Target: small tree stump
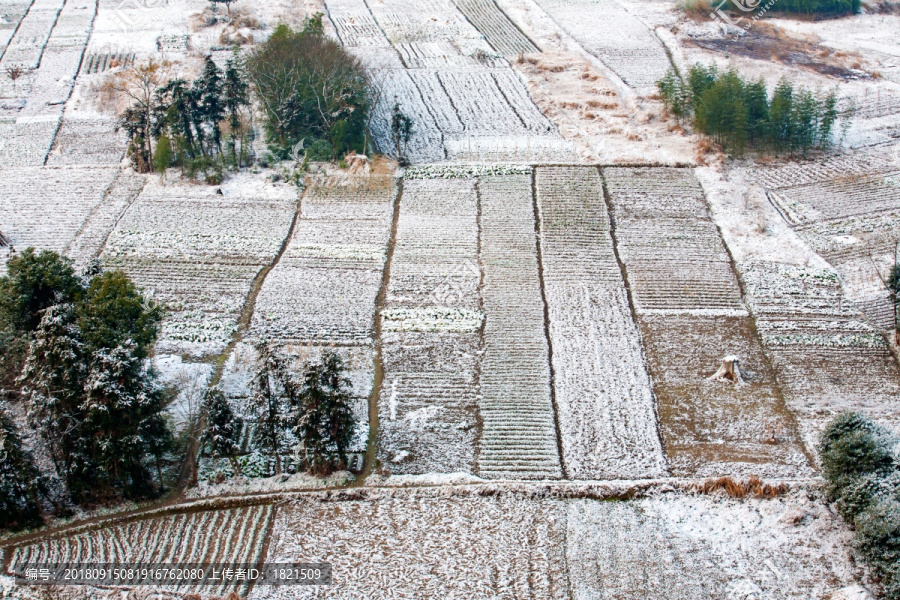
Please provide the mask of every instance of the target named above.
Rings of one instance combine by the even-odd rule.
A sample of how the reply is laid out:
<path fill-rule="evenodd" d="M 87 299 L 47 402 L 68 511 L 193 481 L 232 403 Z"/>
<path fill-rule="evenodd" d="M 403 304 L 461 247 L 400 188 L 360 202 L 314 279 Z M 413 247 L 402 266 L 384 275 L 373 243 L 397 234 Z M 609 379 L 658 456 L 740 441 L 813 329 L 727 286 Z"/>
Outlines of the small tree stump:
<path fill-rule="evenodd" d="M 727 355 L 722 360 L 722 364 L 716 373 L 709 377 L 708 380 L 715 381 L 726 381 L 737 384 L 743 383 L 740 373 L 739 366 L 739 357 L 732 355 Z"/>

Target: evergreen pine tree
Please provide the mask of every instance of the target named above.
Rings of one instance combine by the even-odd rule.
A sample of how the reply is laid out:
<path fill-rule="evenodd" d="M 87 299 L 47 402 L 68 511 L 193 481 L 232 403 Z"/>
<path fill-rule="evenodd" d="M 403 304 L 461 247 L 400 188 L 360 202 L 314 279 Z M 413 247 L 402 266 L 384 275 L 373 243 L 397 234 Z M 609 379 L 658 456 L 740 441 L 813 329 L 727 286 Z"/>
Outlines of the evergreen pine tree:
<path fill-rule="evenodd" d="M 23 390 L 23 396 L 32 403 L 31 419 L 47 445 L 60 475 L 68 481 L 71 477 L 72 454 L 77 451 L 78 441 L 82 424 L 79 407 L 83 394 L 83 384 L 86 373 L 86 355 L 74 308 L 72 304 L 59 304 L 46 310 L 30 345 L 20 380 Z"/>
<path fill-rule="evenodd" d="M 207 390 L 201 411 L 205 417 L 206 425 L 202 440 L 203 444 L 213 456 L 228 458 L 236 475 L 240 475 L 240 468 L 236 458 L 239 451 L 239 441 L 242 424 L 241 419 L 234 414 L 223 393 L 217 387 Z"/>
<path fill-rule="evenodd" d="M 30 247 L 11 259 L 7 262 L 7 275 L 0 278 L 0 327 L 6 325 L 18 332 L 32 332 L 37 328 L 41 320 L 43 310 L 55 304 L 73 302 L 81 296 L 83 290 L 81 281 L 74 272 L 71 260 L 51 251 L 42 251 L 38 254 Z"/>
<path fill-rule="evenodd" d="M 323 357 L 321 364 L 308 365 L 305 370 L 302 384 L 295 404 L 294 431 L 299 439 L 309 471 L 318 474 L 324 474 L 334 466 L 331 457 L 336 452 L 342 466 L 348 464 L 346 452 L 354 435 L 355 421 L 351 406 L 352 397 L 350 380 L 345 377 L 343 361 L 336 353 L 328 352 Z"/>
<path fill-rule="evenodd" d="M 0 409 L 0 528 L 21 528 L 40 524 L 42 511 L 40 503 L 40 495 L 43 491 L 42 479 L 29 452 L 25 449 L 14 423 L 4 410 Z"/>
<path fill-rule="evenodd" d="M 241 109 L 250 105 L 249 85 L 244 81 L 242 71 L 240 67 L 240 58 L 236 50 L 232 57 L 227 61 L 224 78 L 223 95 L 224 103 L 228 118 L 230 131 L 229 142 L 232 158 L 236 166 L 240 168 L 243 157 L 238 158 L 237 143 L 241 129 Z M 243 140 L 241 140 L 241 154 L 243 154 Z"/>
<path fill-rule="evenodd" d="M 221 122 L 225 117 L 226 111 L 223 99 L 223 82 L 222 73 L 213 60 L 211 56 L 206 56 L 203 74 L 197 83 L 197 88 L 200 92 L 198 98 L 199 112 L 204 122 L 210 131 L 212 146 L 211 150 L 221 154 Z"/>
<path fill-rule="evenodd" d="M 161 414 L 165 404 L 165 396 L 154 375 L 146 365 L 135 344 L 127 342 L 115 348 L 96 350 L 85 384 L 86 396 L 80 407 L 82 420 L 80 450 L 73 462 L 73 473 L 79 477 L 78 483 L 70 481 L 70 488 L 76 497 L 106 492 L 109 496 L 121 492 L 130 497 L 145 497 L 151 495 L 154 491 L 144 459 L 170 444 L 170 434 Z M 100 487 L 82 485 L 85 481 L 95 480 Z"/>
<path fill-rule="evenodd" d="M 265 340 L 256 345 L 257 355 L 257 370 L 251 382 L 252 393 L 249 400 L 249 405 L 258 414 L 258 425 L 255 431 L 254 441 L 262 450 L 275 457 L 276 473 L 281 473 L 280 442 L 285 421 L 284 405 L 292 406 L 296 401 L 296 387 L 292 379 L 287 365 L 274 351 Z"/>

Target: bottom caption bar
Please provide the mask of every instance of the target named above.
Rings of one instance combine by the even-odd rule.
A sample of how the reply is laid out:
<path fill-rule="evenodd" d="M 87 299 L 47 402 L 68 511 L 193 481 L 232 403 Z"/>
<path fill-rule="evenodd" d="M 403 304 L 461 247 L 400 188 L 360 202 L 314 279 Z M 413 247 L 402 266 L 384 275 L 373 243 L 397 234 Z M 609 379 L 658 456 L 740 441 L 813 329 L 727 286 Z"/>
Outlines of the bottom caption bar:
<path fill-rule="evenodd" d="M 231 582 L 252 582 L 256 585 L 332 585 L 332 567 L 330 563 L 267 563 L 261 566 L 257 564 L 187 564 L 181 565 L 159 564 L 71 563 L 67 564 L 37 564 L 18 569 L 11 573 L 21 583 L 36 585 L 150 586 L 172 585 L 185 586 L 211 586 Z"/>

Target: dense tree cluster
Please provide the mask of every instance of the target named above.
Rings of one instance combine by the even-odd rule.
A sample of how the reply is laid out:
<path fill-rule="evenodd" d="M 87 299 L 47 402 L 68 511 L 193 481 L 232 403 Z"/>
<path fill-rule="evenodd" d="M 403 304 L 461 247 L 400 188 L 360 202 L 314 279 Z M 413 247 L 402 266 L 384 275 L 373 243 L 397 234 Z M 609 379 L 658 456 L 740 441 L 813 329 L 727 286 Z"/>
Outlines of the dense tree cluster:
<path fill-rule="evenodd" d="M 259 449 L 276 459 L 276 472 L 282 472 L 280 453 L 284 451 L 288 431 L 299 443 L 294 449 L 304 468 L 315 474 L 326 474 L 333 469 L 346 466 L 348 462 L 347 452 L 355 429 L 355 420 L 351 406 L 352 397 L 350 381 L 344 376 L 345 366 L 338 354 L 326 352 L 319 363 L 310 363 L 305 366 L 299 381 L 295 380 L 286 361 L 264 341 L 257 345 L 258 363 L 251 385 L 250 409 L 256 414 L 255 443 Z"/>
<path fill-rule="evenodd" d="M 142 86 L 133 86 L 144 91 L 136 97 L 134 104 L 121 115 L 119 125 L 129 136 L 129 155 L 136 170 L 140 172 L 162 171 L 171 166 L 179 166 L 187 176 L 193 177 L 202 172 L 209 182 L 220 179 L 224 167 L 241 167 L 249 158 L 246 143 L 250 134 L 249 117 L 250 96 L 240 57 L 236 54 L 226 63 L 224 73 L 210 57 L 206 58 L 202 74 L 191 83 L 183 78 L 170 79 L 164 76 L 153 77 Z M 155 66 L 151 74 L 159 73 L 161 65 L 134 66 L 136 72 Z"/>
<path fill-rule="evenodd" d="M 157 493 L 162 485 L 161 458 L 170 448 L 172 437 L 161 413 L 167 397 L 146 360 L 156 338 L 163 310 L 143 296 L 125 274 L 117 271 L 101 272 L 96 269 L 84 276 L 75 274 L 71 261 L 47 250 L 38 254 L 28 249 L 7 263 L 8 275 L 0 279 L 0 334 L 11 343 L 2 345 L 2 392 L 6 402 L 20 402 L 27 411 L 32 425 L 42 439 L 71 500 L 80 503 L 94 503 L 122 497 L 148 497 Z M 18 486 L 6 473 L 19 473 L 28 480 L 27 452 L 17 451 L 13 466 L 3 468 L 2 489 Z M 2 424 L 7 445 L 18 438 L 4 420 Z M 155 466 L 157 482 L 151 474 L 151 466 Z M 34 498 L 35 487 L 25 497 Z"/>
<path fill-rule="evenodd" d="M 313 159 L 341 157 L 350 150 L 364 152 L 366 143 L 366 129 L 369 106 L 369 81 L 363 65 L 339 44 L 324 35 L 322 15 L 318 14 L 307 21 L 302 31 L 295 31 L 286 25 L 280 25 L 266 42 L 259 45 L 247 59 L 247 74 L 265 117 L 265 126 L 270 147 L 279 158 L 287 158 L 298 143 L 304 139 Z"/>
<path fill-rule="evenodd" d="M 735 71 L 719 72 L 715 66 L 707 67 L 698 64 L 691 68 L 685 81 L 672 68 L 657 84 L 662 99 L 668 111 L 682 122 L 689 122 L 698 131 L 708 135 L 730 152 L 741 154 L 747 147 L 764 152 L 805 154 L 814 149 L 824 149 L 829 146 L 839 116 L 834 92 L 821 97 L 808 90 L 796 89 L 790 81 L 782 80 L 769 98 L 764 81 L 750 81 L 742 79 Z"/>
<path fill-rule="evenodd" d="M 900 466 L 896 452 L 900 440 L 886 429 L 877 425 L 862 414 L 847 411 L 835 418 L 828 426 L 821 437 L 820 450 L 822 469 L 828 485 L 827 492 L 844 518 L 856 528 L 856 547 L 881 578 L 886 597 L 895 600 L 900 599 Z"/>

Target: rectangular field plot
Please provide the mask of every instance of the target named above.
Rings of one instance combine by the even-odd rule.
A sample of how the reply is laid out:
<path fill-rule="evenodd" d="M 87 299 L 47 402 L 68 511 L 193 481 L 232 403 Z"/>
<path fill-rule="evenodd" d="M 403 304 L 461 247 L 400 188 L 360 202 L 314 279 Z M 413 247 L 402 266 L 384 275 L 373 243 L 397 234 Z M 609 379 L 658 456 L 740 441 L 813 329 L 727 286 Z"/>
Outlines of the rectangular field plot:
<path fill-rule="evenodd" d="M 100 117 L 88 119 L 72 118 L 64 114 L 61 125 L 47 159 L 47 164 L 53 166 L 57 165 L 86 164 L 117 165 L 121 162 L 125 152 L 126 137 L 123 131 L 116 132 L 116 124 L 114 120 Z"/>
<path fill-rule="evenodd" d="M 561 476 L 557 441 L 549 378 L 549 348 L 544 323 L 544 307 L 540 282 L 530 175 L 485 176 L 478 181 L 481 200 L 482 257 L 484 274 L 485 349 L 481 381 L 482 397 L 480 409 L 483 425 L 478 464 L 480 474 L 487 477 L 552 478 Z"/>
<path fill-rule="evenodd" d="M 400 0 L 368 4 L 359 0 L 329 0 L 327 4 L 330 16 L 341 39 L 371 70 L 381 92 L 373 111 L 372 133 L 379 151 L 393 155 L 398 153 L 390 129 L 393 108 L 397 106 L 416 123 L 404 154 L 413 162 L 434 162 L 446 159 L 465 160 L 463 147 L 505 162 L 520 162 L 537 160 L 568 161 L 574 158 L 573 145 L 564 142 L 552 122 L 543 115 L 531 99 L 523 81 L 510 67 L 506 60 L 498 56 L 481 34 L 451 2 L 433 2 L 426 5 Z M 481 3 L 468 1 L 466 14 L 492 31 L 489 39 L 503 49 L 521 48 L 530 43 L 493 2 Z"/>
<path fill-rule="evenodd" d="M 540 216 L 543 275 L 549 314 L 549 328 L 553 351 L 554 381 L 566 476 L 577 479 L 654 477 L 664 474 L 666 469 L 656 425 L 656 416 L 650 381 L 642 353 L 640 337 L 632 318 L 620 269 L 614 251 L 599 173 L 594 167 L 538 169 L 535 177 Z"/>
<path fill-rule="evenodd" d="M 847 546 L 852 534 L 837 514 L 818 502 L 810 501 L 804 491 L 770 500 L 750 499 L 740 500 L 676 494 L 625 502 L 575 501 L 568 503 L 566 549 L 572 598 L 580 600 L 720 600 L 724 598 L 764 598 L 776 600 L 803 600 L 828 597 L 836 589 L 853 584 L 858 574 Z"/>
<path fill-rule="evenodd" d="M 670 64 L 663 45 L 649 28 L 620 4 L 612 0 L 592 0 L 588 2 L 575 2 L 571 0 L 539 0 L 539 4 L 556 23 L 567 32 L 589 52 L 608 66 L 629 86 L 642 94 L 652 94 L 655 90 L 655 83 L 664 75 Z"/>
<path fill-rule="evenodd" d="M 381 314 L 383 338 L 382 345 L 385 378 L 380 397 L 379 455 L 386 470 L 398 474 L 473 472 L 478 419 L 476 401 L 484 316 L 481 308 L 477 197 L 474 179 L 407 179 L 404 184 L 385 306 Z"/>
<path fill-rule="evenodd" d="M 158 348 L 163 351 L 184 352 L 201 355 L 221 351 L 230 339 L 254 279 L 259 271 L 273 261 L 287 235 L 297 207 L 296 190 L 288 185 L 270 185 L 251 191 L 243 187 L 240 177 L 222 185 L 223 195 L 216 194 L 215 188 L 182 183 L 166 185 L 151 181 L 122 217 L 108 239 L 101 259 L 107 267 L 123 269 L 135 282 L 169 307 Z"/>
<path fill-rule="evenodd" d="M 22 167 L 3 169 L 0 179 L 0 222 L 4 236 L 19 250 L 32 246 L 39 250 L 46 249 L 62 253 L 75 238 L 94 210 L 104 202 L 106 191 L 117 176 L 118 168 L 87 167 L 68 168 Z"/>
<path fill-rule="evenodd" d="M 482 33 L 493 48 L 502 56 L 507 56 L 538 51 L 537 47 L 515 26 L 493 0 L 455 0 L 455 5 L 478 30 Z"/>
<path fill-rule="evenodd" d="M 11 557 L 10 570 L 22 575 L 29 566 L 44 563 L 99 563 L 176 565 L 190 563 L 222 564 L 245 563 L 255 564 L 260 560 L 264 543 L 274 511 L 272 505 L 258 505 L 232 509 L 211 510 L 136 520 L 71 536 L 46 539 L 41 542 L 17 547 Z M 176 585 L 161 585 L 162 589 L 175 592 L 220 595 L 233 591 L 243 594 L 247 593 L 247 582 L 227 582 L 217 587 Z"/>
<path fill-rule="evenodd" d="M 736 277 L 718 229 L 710 217 L 702 189 L 689 169 L 650 169 L 608 168 L 604 172 L 614 213 L 619 254 L 625 264 L 637 311 L 642 315 L 657 312 L 674 313 L 687 311 L 722 314 L 745 314 Z"/>
<path fill-rule="evenodd" d="M 250 599 L 322 598 L 337 599 L 428 598 L 465 598 L 471 600 L 503 598 L 567 599 L 563 554 L 565 529 L 563 504 L 552 500 L 527 500 L 508 495 L 493 497 L 458 497 L 425 491 L 378 494 L 376 498 L 356 501 L 325 501 L 307 497 L 278 509 L 266 561 L 325 561 L 333 563 L 334 586 L 288 586 L 253 589 Z"/>
<path fill-rule="evenodd" d="M 370 344 L 375 318 L 375 302 L 382 280 L 396 189 L 392 175 L 357 176 L 343 180 L 328 176 L 312 182 L 302 201 L 300 214 L 291 239 L 279 262 L 268 274 L 258 296 L 249 335 L 284 343 L 333 342 L 347 344 Z"/>
<path fill-rule="evenodd" d="M 793 416 L 787 409 L 749 317 L 714 317 L 643 315 L 639 320 L 657 398 L 661 432 L 672 474 L 678 476 L 758 475 L 764 477 L 804 477 L 812 475 Z M 738 385 L 728 382 L 708 380 L 726 355 L 738 355 L 743 383 Z"/>
<path fill-rule="evenodd" d="M 837 275 L 833 272 L 777 263 L 751 262 L 740 266 L 763 343 L 772 358 L 788 406 L 797 417 L 807 448 L 815 447 L 820 431 L 833 416 L 844 410 L 859 410 L 894 427 L 900 422 L 900 413 L 896 400 L 900 395 L 900 372 L 882 337 L 858 312 L 854 304 L 845 300 Z"/>
<path fill-rule="evenodd" d="M 40 0 L 33 3 L 18 25 L 18 29 L 7 45 L 0 65 L 2 69 L 12 65 L 21 65 L 26 68 L 32 69 L 37 68 L 46 45 L 58 16 L 64 5 L 66 0 Z"/>

